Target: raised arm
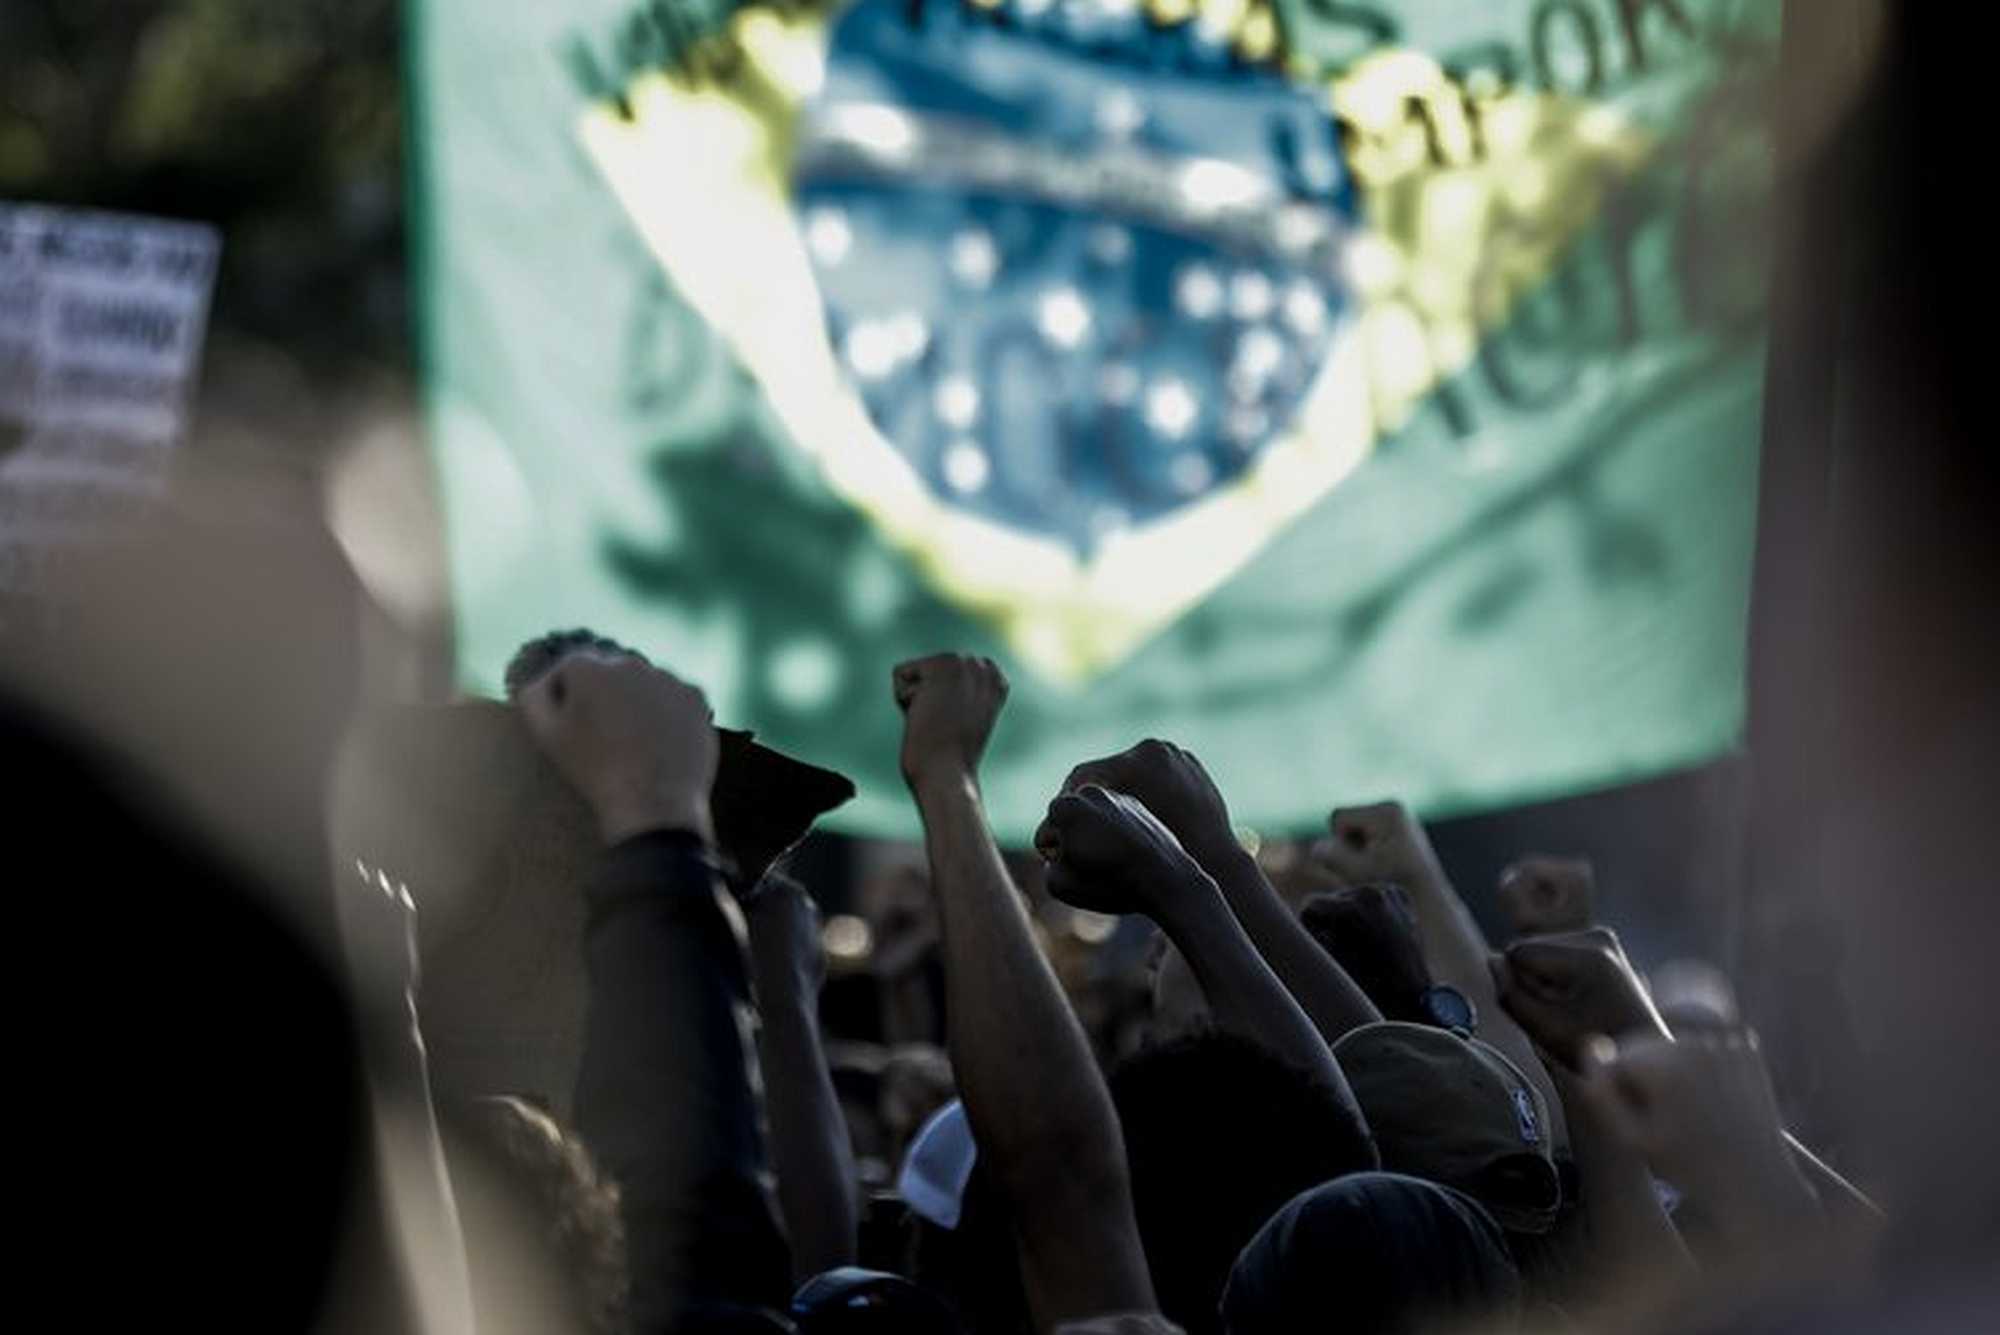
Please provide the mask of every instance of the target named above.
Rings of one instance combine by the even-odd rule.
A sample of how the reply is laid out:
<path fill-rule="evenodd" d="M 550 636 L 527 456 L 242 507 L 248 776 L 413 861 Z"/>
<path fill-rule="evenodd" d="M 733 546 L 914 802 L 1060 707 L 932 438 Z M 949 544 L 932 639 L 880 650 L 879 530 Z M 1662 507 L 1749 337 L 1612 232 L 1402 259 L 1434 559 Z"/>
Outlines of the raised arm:
<path fill-rule="evenodd" d="M 1580 1045 L 1594 1034 L 1608 1035 L 1623 1043 L 1639 1038 L 1665 1040 L 1737 1029 L 1732 1018 L 1703 1019 L 1685 1010 L 1671 1027 L 1625 955 L 1615 931 L 1601 924 L 1577 930 L 1517 938 L 1494 964 L 1504 1006 L 1544 1050 L 1575 1066 Z M 1877 1204 L 1787 1131 L 1784 1136 L 1797 1172 L 1813 1187 L 1829 1218 L 1850 1235 L 1864 1239 L 1880 1228 L 1886 1218 Z M 1734 1016 L 1732 997 L 1725 1007 Z"/>
<path fill-rule="evenodd" d="M 1222 1028 L 1259 1042 L 1334 1091 L 1349 1114 L 1348 1134 L 1375 1156 L 1367 1124 L 1328 1044 L 1249 940 L 1212 879 L 1138 799 L 1090 784 L 1055 798 L 1036 838 L 1037 849 L 1050 865 L 1049 888 L 1057 898 L 1078 907 L 1106 913 L 1143 913 L 1154 919 L 1188 963 L 1205 994 L 1211 1013 Z"/>
<path fill-rule="evenodd" d="M 1578 1267 L 1580 1291 L 1571 1296 L 1591 1310 L 1608 1314 L 1604 1324 L 1637 1323 L 1640 1313 L 1668 1300 L 1693 1273 L 1693 1261 L 1679 1233 L 1661 1207 L 1646 1154 L 1626 1135 L 1625 1119 L 1618 1118 L 1612 1076 L 1620 1044 L 1664 1041 L 1667 1031 L 1615 934 L 1606 927 L 1587 928 L 1516 939 L 1493 967 L 1500 1003 L 1551 1061 L 1545 1068 L 1562 1094 L 1577 1169 L 1588 1254 Z M 1534 914 L 1508 910 L 1518 921 L 1533 924 L 1564 919 L 1548 911 L 1557 896 L 1537 895 Z"/>
<path fill-rule="evenodd" d="M 1671 1039 L 1671 1034 L 1613 930 L 1600 924 L 1572 931 L 1516 938 L 1494 962 L 1491 969 L 1505 1010 L 1542 1050 L 1576 1070 L 1581 1065 L 1583 1046 L 1596 1035 L 1607 1036 L 1621 1043 L 1636 1037 Z"/>
<path fill-rule="evenodd" d="M 1133 1212 L 1127 1168 L 1114 1108 L 1078 1023 L 1034 939 L 1023 903 L 1010 881 L 985 821 L 977 775 L 978 764 L 1006 696 L 1006 679 L 991 661 L 944 654 L 903 664 L 894 671 L 894 696 L 905 717 L 901 765 L 921 815 L 941 927 L 951 1057 L 981 1158 L 1015 1221 L 1026 1288 L 1038 1328 L 1109 1313 L 1157 1310 Z"/>
<path fill-rule="evenodd" d="M 825 972 L 817 909 L 803 886 L 781 871 L 767 872 L 744 904 L 760 1018 L 759 1043 L 779 1201 L 791 1242 L 794 1280 L 801 1281 L 835 1267 L 853 1264 L 857 1253 L 858 1203 L 851 1140 L 821 1044 L 816 1003 Z"/>
<path fill-rule="evenodd" d="M 1382 1019 L 1376 1007 L 1346 973 L 1318 946 L 1268 882 L 1256 862 L 1235 837 L 1225 801 L 1197 758 L 1172 743 L 1148 739 L 1121 753 L 1079 765 L 1064 782 L 1065 793 L 1092 784 L 1136 798 L 1177 839 L 1184 850 L 1214 882 L 1241 929 L 1329 1045 L 1353 1028 Z"/>
<path fill-rule="evenodd" d="M 1583 1093 L 1608 1131 L 1647 1161 L 1653 1173 L 1676 1185 L 1707 1227 L 1704 1261 L 1719 1268 L 1768 1266 L 1774 1256 L 1814 1249 L 1832 1239 L 1813 1191 L 1795 1167 L 1778 1118 L 1775 1098 L 1754 1034 L 1739 1029 L 1711 1031 L 1677 1040 L 1638 1033 L 1584 1060 Z"/>
<path fill-rule="evenodd" d="M 702 693 L 635 657 L 581 651 L 565 657 L 516 695 L 536 742 L 594 811 L 608 851 L 586 894 L 585 962 L 588 991 L 584 1041 L 575 1102 L 579 1130 L 620 1191 L 627 1241 L 634 1329 L 645 1335 L 676 1328 L 696 1309 L 784 1306 L 789 1294 L 789 1264 L 769 1192 L 750 1032 L 749 985 L 741 943 L 726 913 L 714 864 L 708 798 L 718 747 Z"/>
<path fill-rule="evenodd" d="M 1334 810 L 1330 818 L 1332 837 L 1320 848 L 1323 865 L 1350 884 L 1387 881 L 1403 887 L 1416 914 L 1424 955 L 1435 981 L 1452 986 L 1473 1002 L 1478 1018 L 1478 1036 L 1501 1051 L 1535 1083 L 1549 1107 L 1558 1147 L 1568 1142 L 1559 1094 L 1529 1039 L 1516 1021 L 1501 1009 L 1489 960 L 1489 947 L 1478 924 L 1449 881 L 1419 821 L 1399 802 Z"/>
<path fill-rule="evenodd" d="M 1645 1156 L 1620 1133 L 1607 1115 L 1609 1068 L 1616 1058 L 1616 1046 L 1600 1035 L 1579 1050 L 1575 1071 L 1553 1068 L 1551 1073 L 1564 1099 L 1576 1167 L 1588 1253 L 1577 1268 L 1579 1292 L 1568 1296 L 1587 1311 L 1599 1308 L 1635 1314 L 1671 1299 L 1695 1274 L 1694 1261 L 1662 1205 Z"/>

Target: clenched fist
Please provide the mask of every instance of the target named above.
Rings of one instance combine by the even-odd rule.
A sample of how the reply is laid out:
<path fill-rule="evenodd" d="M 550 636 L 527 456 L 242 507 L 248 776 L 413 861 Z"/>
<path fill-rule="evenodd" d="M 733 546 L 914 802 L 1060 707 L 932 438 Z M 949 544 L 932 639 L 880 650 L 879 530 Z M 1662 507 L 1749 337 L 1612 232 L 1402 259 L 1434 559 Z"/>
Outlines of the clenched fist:
<path fill-rule="evenodd" d="M 1495 962 L 1495 976 L 1501 1004 L 1539 1046 L 1562 1061 L 1576 1065 L 1584 1041 L 1594 1035 L 1608 1035 L 1621 1041 L 1638 1036 L 1668 1038 L 1667 1030 L 1613 930 L 1600 926 L 1580 931 L 1516 939 Z"/>
<path fill-rule="evenodd" d="M 1055 797 L 1035 837 L 1035 847 L 1048 865 L 1048 891 L 1058 899 L 1074 907 L 1102 913 L 1152 913 L 1156 896 L 1204 875 L 1168 828 L 1134 797 L 1092 783 Z"/>
<path fill-rule="evenodd" d="M 1082 763 L 1071 771 L 1062 788 L 1067 794 L 1092 784 L 1133 798 L 1175 837 L 1181 847 L 1203 866 L 1213 871 L 1216 859 L 1238 848 L 1224 799 L 1196 756 L 1169 742 L 1149 738 L 1118 754 Z"/>
<path fill-rule="evenodd" d="M 534 741 L 592 809 L 607 844 L 653 829 L 683 829 L 714 841 L 708 800 L 717 765 L 718 745 L 710 710 L 702 691 L 632 654 L 585 649 L 567 655 L 514 694 Z"/>
<path fill-rule="evenodd" d="M 905 780 L 913 789 L 928 781 L 973 778 L 1009 690 L 1004 672 L 990 659 L 954 654 L 943 654 L 905 662 L 894 669 L 892 681 L 895 701 L 905 717 L 900 760 Z"/>
<path fill-rule="evenodd" d="M 1444 881 L 1443 873 L 1423 827 L 1403 804 L 1394 801 L 1334 810 L 1329 818 L 1331 838 L 1316 844 L 1314 854 L 1320 864 L 1349 886 L 1388 881 L 1413 891 L 1420 886 Z"/>
<path fill-rule="evenodd" d="M 1573 1085 L 1602 1125 L 1647 1159 L 1654 1172 L 1713 1208 L 1763 1219 L 1812 1210 L 1809 1190 L 1792 1168 L 1770 1079 L 1753 1033 L 1734 1028 L 1676 1041 L 1651 1033 L 1614 1043 L 1598 1037 L 1585 1047 Z"/>
<path fill-rule="evenodd" d="M 1298 915 L 1310 934 L 1347 972 L 1389 1020 L 1432 1023 L 1420 1000 L 1433 981 L 1423 954 L 1418 926 L 1406 892 L 1397 884 L 1384 882 L 1319 892 L 1302 902 Z"/>
<path fill-rule="evenodd" d="M 1535 855 L 1520 859 L 1501 872 L 1496 898 L 1515 936 L 1577 931 L 1591 926 L 1594 912 L 1594 869 L 1588 859 Z"/>

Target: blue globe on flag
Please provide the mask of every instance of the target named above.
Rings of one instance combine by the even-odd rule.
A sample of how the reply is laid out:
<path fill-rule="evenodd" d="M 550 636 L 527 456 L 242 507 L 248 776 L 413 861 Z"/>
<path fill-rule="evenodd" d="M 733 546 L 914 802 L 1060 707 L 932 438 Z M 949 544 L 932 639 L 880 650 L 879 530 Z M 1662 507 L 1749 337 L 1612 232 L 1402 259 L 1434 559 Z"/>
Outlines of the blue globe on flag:
<path fill-rule="evenodd" d="M 989 10 L 952 0 L 857 0 L 831 28 L 824 85 L 800 121 L 791 191 L 824 305 L 829 343 L 874 425 L 941 502 L 1089 558 L 1107 538 L 1158 520 L 1232 485 L 1294 418 L 1351 304 L 1340 275 L 1344 242 L 1355 226 L 1356 200 L 1323 95 L 1294 85 L 1273 67 L 1242 61 L 1227 36 L 1198 20 L 1162 28 L 1126 0 L 1025 0 Z"/>

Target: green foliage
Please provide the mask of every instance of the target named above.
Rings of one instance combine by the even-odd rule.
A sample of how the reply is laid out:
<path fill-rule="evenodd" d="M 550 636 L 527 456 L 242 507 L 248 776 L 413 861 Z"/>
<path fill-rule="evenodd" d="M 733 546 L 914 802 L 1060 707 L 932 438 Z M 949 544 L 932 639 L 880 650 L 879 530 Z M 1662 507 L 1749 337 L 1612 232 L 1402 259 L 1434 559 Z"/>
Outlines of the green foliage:
<path fill-rule="evenodd" d="M 0 0 L 0 198 L 85 205 L 204 220 L 221 226 L 226 241 L 213 321 L 217 334 L 277 344 L 319 378 L 339 377 L 361 366 L 401 363 L 408 355 L 403 260 L 399 5 L 394 0 Z"/>

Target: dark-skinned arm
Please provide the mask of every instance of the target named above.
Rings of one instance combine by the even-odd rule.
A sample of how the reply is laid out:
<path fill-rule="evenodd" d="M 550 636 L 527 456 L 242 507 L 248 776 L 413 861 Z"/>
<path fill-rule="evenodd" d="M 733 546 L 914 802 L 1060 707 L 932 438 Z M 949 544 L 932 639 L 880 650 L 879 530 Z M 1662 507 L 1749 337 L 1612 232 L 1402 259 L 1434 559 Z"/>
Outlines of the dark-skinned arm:
<path fill-rule="evenodd" d="M 1269 883 L 1255 859 L 1235 837 L 1223 797 L 1196 757 L 1171 743 L 1150 738 L 1121 753 L 1077 766 L 1064 783 L 1065 793 L 1092 784 L 1136 798 L 1174 837 L 1213 882 L 1246 936 L 1329 1045 L 1354 1028 L 1382 1019 L 1376 1007 L 1340 966 L 1322 951 Z"/>
<path fill-rule="evenodd" d="M 1189 964 L 1219 1027 L 1263 1045 L 1335 1093 L 1348 1113 L 1347 1133 L 1366 1148 L 1357 1158 L 1376 1158 L 1366 1121 L 1326 1041 L 1250 941 L 1213 879 L 1188 855 L 1171 832 L 1134 797 L 1090 784 L 1055 797 L 1035 840 L 1048 865 L 1050 892 L 1065 902 L 1098 912 L 1150 915 Z"/>
<path fill-rule="evenodd" d="M 933 890 L 939 909 L 951 1056 L 962 1099 L 982 1158 L 1015 1223 L 1024 1283 L 1038 1328 L 1107 1313 L 1155 1311 L 1156 1304 L 1135 1221 L 1123 1145 L 1113 1105 L 1083 1033 L 1034 937 L 1023 902 L 1009 878 L 984 816 L 976 768 L 1007 692 L 1005 678 L 991 661 L 943 655 L 903 664 L 894 671 L 895 699 L 906 715 L 901 765 L 922 819 Z"/>
<path fill-rule="evenodd" d="M 1448 879 L 1419 821 L 1399 802 L 1334 810 L 1330 818 L 1332 837 L 1319 850 L 1323 866 L 1351 885 L 1386 881 L 1404 888 L 1416 917 L 1425 960 L 1435 981 L 1455 988 L 1474 1003 L 1478 1018 L 1478 1036 L 1505 1054 L 1537 1086 L 1550 1110 L 1555 1145 L 1566 1146 L 1568 1137 L 1559 1095 L 1533 1044 L 1517 1022 L 1500 1007 L 1486 939 L 1470 911 Z"/>

